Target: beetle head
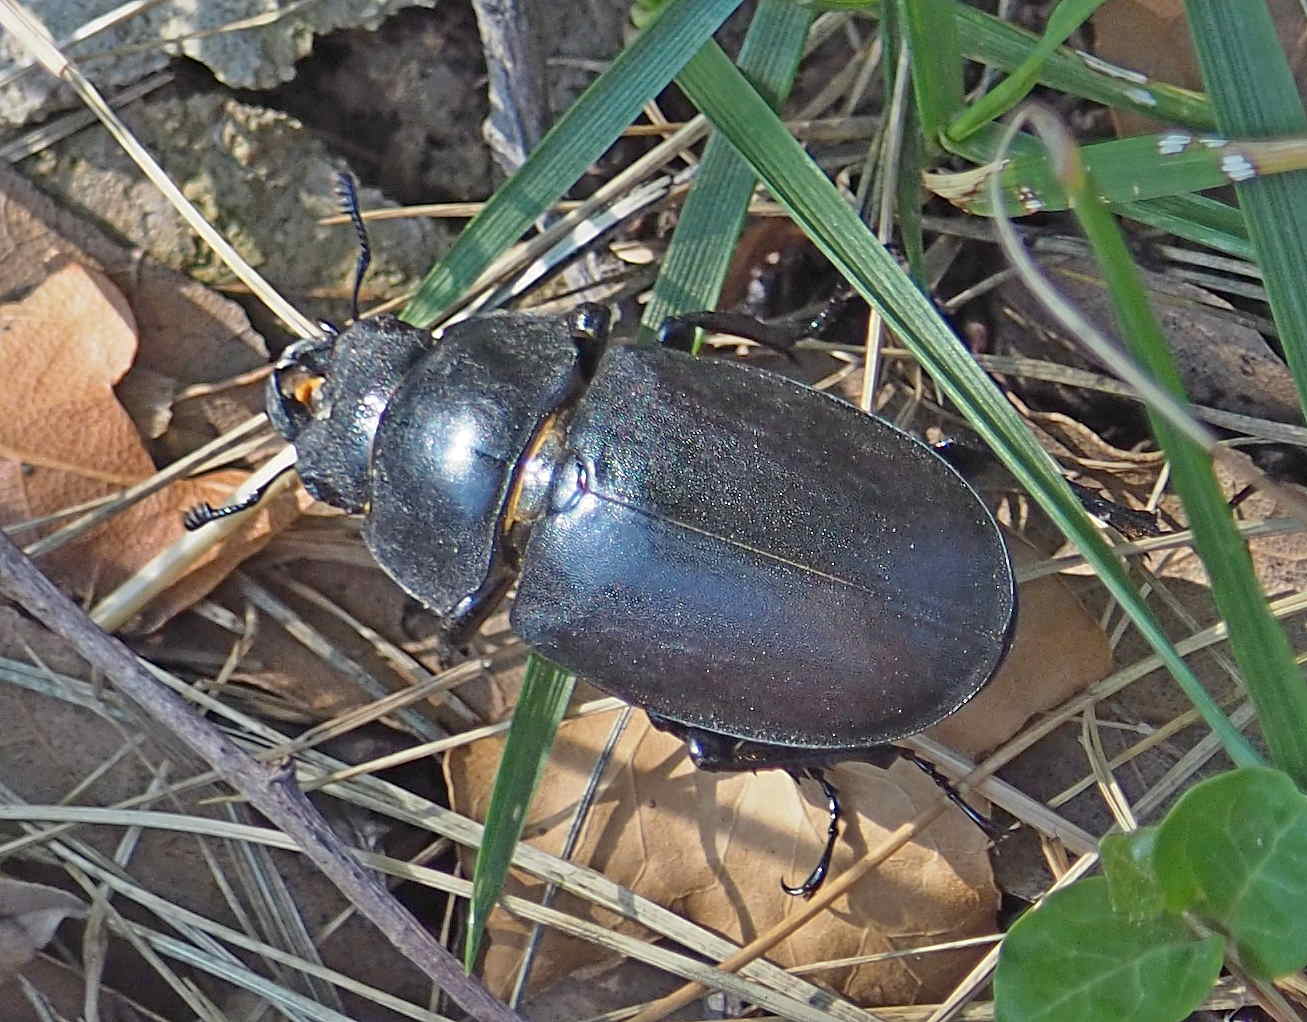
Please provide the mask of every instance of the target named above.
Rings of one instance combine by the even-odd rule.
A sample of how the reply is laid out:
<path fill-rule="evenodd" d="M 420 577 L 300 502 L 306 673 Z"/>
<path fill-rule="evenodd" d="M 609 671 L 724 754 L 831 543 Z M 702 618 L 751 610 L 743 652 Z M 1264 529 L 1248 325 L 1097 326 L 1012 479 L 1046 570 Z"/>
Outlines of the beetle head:
<path fill-rule="evenodd" d="M 312 496 L 354 514 L 366 510 L 370 500 L 369 466 L 373 439 L 382 413 L 414 362 L 431 347 L 431 334 L 388 316 L 358 322 L 346 331 L 299 342 L 288 347 L 267 382 L 266 409 L 275 428 L 296 447 L 297 471 Z"/>

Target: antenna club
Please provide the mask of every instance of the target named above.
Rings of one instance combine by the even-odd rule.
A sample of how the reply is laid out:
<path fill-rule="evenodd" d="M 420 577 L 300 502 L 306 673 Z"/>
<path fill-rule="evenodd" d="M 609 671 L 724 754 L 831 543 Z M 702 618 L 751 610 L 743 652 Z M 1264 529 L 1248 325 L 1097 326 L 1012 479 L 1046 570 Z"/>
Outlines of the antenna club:
<path fill-rule="evenodd" d="M 356 186 L 353 176 L 346 172 L 340 172 L 336 179 L 336 191 L 340 204 L 341 211 L 348 216 L 355 230 L 360 250 L 357 261 L 353 286 L 351 315 L 354 320 L 359 319 L 359 299 L 362 281 L 371 262 L 371 250 L 367 230 L 360 211 Z"/>

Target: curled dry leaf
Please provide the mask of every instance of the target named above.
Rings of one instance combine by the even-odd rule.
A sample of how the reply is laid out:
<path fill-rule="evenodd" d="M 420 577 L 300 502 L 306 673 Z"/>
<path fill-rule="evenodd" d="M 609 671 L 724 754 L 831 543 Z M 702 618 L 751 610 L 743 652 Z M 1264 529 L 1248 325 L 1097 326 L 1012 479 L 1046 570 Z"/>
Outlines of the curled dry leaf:
<path fill-rule="evenodd" d="M 1096 481 L 1108 487 L 1110 493 L 1149 492 L 1164 464 L 1164 456 L 1156 450 L 1129 450 L 1114 446 L 1081 422 L 1061 412 L 1041 412 L 1030 408 L 1017 397 L 1009 393 L 1008 398 L 1028 424 L 1040 445 L 1054 457 L 1080 481 Z"/>
<path fill-rule="evenodd" d="M 100 273 L 69 264 L 48 278 L 44 284 L 20 302 L 6 306 L 0 316 L 4 328 L 7 384 L 10 392 L 6 415 L 0 421 L 0 450 L 11 459 L 45 469 L 53 469 L 121 485 L 132 483 L 154 469 L 138 440 L 131 422 L 113 397 L 112 388 L 130 367 L 136 350 L 135 318 L 120 292 Z"/>
<path fill-rule="evenodd" d="M 7 372 L 0 386 L 7 414 L 0 423 L 2 506 L 6 524 L 38 517 L 113 493 L 153 474 L 154 466 L 131 421 L 114 396 L 113 387 L 130 366 L 136 350 L 135 322 L 125 301 L 103 274 L 70 263 L 21 301 L 0 309 Z M 163 494 L 156 494 L 116 517 L 81 541 L 63 547 L 45 558 L 45 566 L 82 596 L 122 580 L 150 557 L 160 541 L 168 506 Z"/>
<path fill-rule="evenodd" d="M 162 424 L 169 429 L 159 444 L 160 452 L 176 457 L 262 410 L 262 391 L 257 385 L 226 390 L 173 404 L 170 396 L 193 383 L 214 383 L 268 364 L 268 354 L 262 340 L 252 329 L 240 306 L 108 237 L 101 229 L 56 204 L 19 174 L 0 166 L 0 248 L 5 254 L 5 296 L 21 295 L 37 288 L 54 270 L 70 262 L 100 270 L 110 278 L 131 305 L 137 329 L 137 354 L 123 382 L 115 389 L 144 436 L 156 437 Z M 142 196 L 130 193 L 128 200 L 140 206 Z"/>
<path fill-rule="evenodd" d="M 57 888 L 0 877 L 0 987 L 10 980 L 32 960 L 38 951 L 48 943 L 63 920 L 70 917 L 81 918 L 87 913 L 81 899 Z"/>
<path fill-rule="evenodd" d="M 191 383 L 215 383 L 267 363 L 267 352 L 239 306 L 112 240 L 99 228 L 58 206 L 18 174 L 0 166 L 0 247 L 5 254 L 7 296 L 28 296 L 9 310 L 23 314 L 52 275 L 84 267 L 88 280 L 80 316 L 47 291 L 52 314 L 43 326 L 25 317 L 8 324 L 36 327 L 37 335 L 6 330 L 3 339 L 5 357 L 25 347 L 27 376 L 10 371 L 0 383 L 0 400 L 13 421 L 17 410 L 33 428 L 15 440 L 0 467 L 0 523 L 8 525 L 110 493 L 153 474 L 154 464 L 139 436 L 156 437 L 155 450 L 163 460 L 185 453 L 262 409 L 261 388 L 256 385 L 224 390 L 178 403 L 172 397 Z M 220 502 L 231 490 L 208 484 L 179 483 L 147 499 L 88 537 L 43 559 L 43 566 L 83 598 L 106 591 L 131 574 L 179 534 L 181 511 L 201 500 Z M 257 516 L 237 540 L 222 549 L 226 570 L 210 570 L 208 583 L 185 579 L 150 608 L 150 621 L 133 622 L 138 631 L 157 623 L 198 597 L 258 546 L 245 541 L 272 530 L 266 516 Z M 104 400 L 88 412 L 95 430 L 69 413 L 68 401 L 90 395 Z M 275 510 L 279 527 L 294 515 L 293 504 L 286 498 Z M 136 424 L 135 435 L 124 429 L 123 409 Z M 55 339 L 48 351 L 41 348 L 43 328 Z M 41 534 L 29 531 L 18 538 L 27 543 Z"/>
<path fill-rule="evenodd" d="M 22 300 L 0 309 L 7 376 L 0 383 L 0 400 L 7 412 L 0 424 L 0 517 L 8 525 L 113 494 L 152 475 L 156 469 L 132 421 L 112 390 L 131 365 L 136 351 L 135 317 L 123 297 L 105 275 L 77 264 L 67 264 Z M 182 532 L 181 511 L 215 494 L 206 484 L 181 480 L 118 513 L 91 532 L 43 557 L 43 566 L 84 600 L 121 583 Z M 228 548 L 226 570 L 206 572 L 177 588 L 176 599 L 153 612 L 165 616 L 211 589 L 268 529 L 265 514 L 262 526 L 252 525 L 244 538 L 245 548 Z"/>

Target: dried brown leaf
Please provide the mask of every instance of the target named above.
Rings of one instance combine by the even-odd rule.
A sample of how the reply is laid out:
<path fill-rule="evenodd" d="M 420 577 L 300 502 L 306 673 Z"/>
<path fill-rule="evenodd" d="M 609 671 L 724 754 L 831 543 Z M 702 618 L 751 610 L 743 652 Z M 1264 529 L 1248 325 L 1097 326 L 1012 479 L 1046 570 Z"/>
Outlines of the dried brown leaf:
<path fill-rule="evenodd" d="M 1020 585 L 1017 629 L 1012 648 L 1001 670 L 981 692 L 959 711 L 926 732 L 927 736 L 974 759 L 1012 737 L 1031 716 L 1060 704 L 1108 674 L 1112 667 L 1112 649 L 1097 619 L 1086 610 L 1060 577 L 1048 575 Z M 1006 538 L 1017 568 L 1038 560 L 1040 555 L 1023 541 L 1009 534 Z"/>
<path fill-rule="evenodd" d="M 0 987 L 20 972 L 51 939 L 63 920 L 70 917 L 81 918 L 87 913 L 84 904 L 75 896 L 56 888 L 0 876 Z"/>
<path fill-rule="evenodd" d="M 313 499 L 301 486 L 273 497 L 235 533 L 205 554 L 186 575 L 158 596 L 122 630 L 134 634 L 151 634 L 173 617 L 210 593 L 246 560 L 263 549 L 271 539 L 292 523 Z M 161 524 L 169 541 L 179 536 L 182 512 L 200 503 L 221 506 L 246 478 L 246 473 L 234 469 L 206 474 L 199 478 L 176 483 L 164 491 L 169 500 L 169 507 Z"/>
<path fill-rule="evenodd" d="M 784 771 L 716 775 L 694 769 L 680 741 L 654 728 L 639 714 L 622 735 L 574 858 L 627 887 L 733 939 L 748 940 L 796 910 L 798 903 L 780 890 L 780 881 L 798 882 L 817 861 L 826 830 L 825 807 L 817 790 L 799 789 Z M 997 902 L 983 834 L 959 814 L 950 814 L 837 902 L 832 911 L 809 924 L 773 951 L 772 960 L 787 965 L 904 948 L 985 932 L 993 927 Z M 839 873 L 939 794 L 935 786 L 913 766 L 899 763 L 889 772 L 850 763 L 831 771 L 847 814 L 832 870 Z M 611 726 L 612 714 L 567 723 L 561 731 L 527 822 L 529 842 L 556 854 L 560 850 L 575 804 Z M 962 952 L 841 969 L 822 977 L 848 996 L 872 1003 L 903 1003 L 936 997 L 956 981 L 974 957 Z M 502 746 L 498 741 L 482 741 L 450 757 L 447 770 L 454 806 L 479 818 L 483 814 Z M 492 918 L 483 973 L 492 990 L 508 990 L 525 940 L 525 927 L 502 913 Z M 552 934 L 546 937 L 532 979 L 538 987 L 604 959 L 604 953 L 586 943 Z M 634 925 L 563 895 L 557 906 L 627 932 L 636 932 Z M 540 883 L 514 878 L 511 891 L 538 899 Z"/>
<path fill-rule="evenodd" d="M 136 352 L 135 323 L 125 299 L 103 273 L 69 263 L 20 301 L 0 309 L 7 372 L 0 393 L 7 414 L 0 421 L 0 517 L 6 524 L 38 517 L 105 496 L 150 477 L 156 469 L 132 421 L 115 396 L 114 386 L 127 371 Z M 240 477 L 230 473 L 220 480 L 179 481 L 118 513 L 84 537 L 49 554 L 42 565 L 84 599 L 120 584 L 182 533 L 181 513 L 202 500 L 221 503 Z M 210 554 L 202 569 L 192 574 L 151 610 L 151 621 L 160 621 L 206 593 L 238 563 L 265 542 L 273 526 L 270 512 L 257 516 L 235 540 Z M 293 499 L 276 503 L 279 526 L 294 515 Z"/>
<path fill-rule="evenodd" d="M 1201 73 L 1191 42 L 1182 0 L 1112 0 L 1097 11 L 1093 18 L 1095 53 L 1108 61 L 1148 75 L 1155 80 L 1197 90 L 1203 89 Z M 1304 17 L 1300 0 L 1266 0 L 1282 44 L 1287 50 L 1301 94 L 1307 77 L 1307 52 L 1304 48 Z M 1138 114 L 1114 110 L 1113 117 L 1119 135 L 1126 136 L 1162 130 L 1167 126 Z"/>
<path fill-rule="evenodd" d="M 120 289 L 133 311 L 138 333 L 138 354 L 123 386 L 152 394 L 200 382 L 213 383 L 267 364 L 267 349 L 238 305 L 114 240 L 89 221 L 61 207 L 15 171 L 0 166 L 0 256 L 5 262 L 5 296 L 19 296 L 38 287 L 51 272 L 71 262 L 102 271 Z M 158 436 L 157 422 L 162 415 L 173 423 L 161 446 L 171 455 L 181 454 L 262 409 L 262 387 L 249 385 L 164 408 L 158 400 L 142 406 L 142 434 Z M 144 387 L 137 386 L 131 376 L 144 372 L 152 377 Z M 128 409 L 135 412 L 140 405 L 132 400 Z"/>
<path fill-rule="evenodd" d="M 0 253 L 4 253 L 8 294 L 25 296 L 7 309 L 13 323 L 3 339 L 11 371 L 0 385 L 0 399 L 8 412 L 0 429 L 0 518 L 8 525 L 106 495 L 153 474 L 155 463 L 140 436 L 157 439 L 157 451 L 165 457 L 184 453 L 262 409 L 261 387 L 255 382 L 174 404 L 176 392 L 193 383 L 215 383 L 266 364 L 266 350 L 238 305 L 112 241 L 95 226 L 58 207 L 19 175 L 0 167 Z M 202 482 L 180 482 L 139 502 L 90 535 L 45 557 L 43 566 L 84 600 L 120 584 L 181 534 L 180 513 L 199 502 L 222 503 L 240 478 L 228 473 Z M 154 605 L 134 626 L 151 628 L 204 594 L 294 516 L 295 499 L 287 497 L 254 522 Z"/>
<path fill-rule="evenodd" d="M 0 309 L 6 368 L 6 415 L 0 418 L 0 455 L 25 464 L 52 469 L 124 486 L 153 472 L 153 465 L 142 448 L 136 430 L 111 391 L 132 363 L 136 348 L 135 322 L 124 298 L 103 275 L 74 264 L 57 271 L 25 299 Z"/>
<path fill-rule="evenodd" d="M 1095 53 L 1105 60 L 1148 75 L 1156 80 L 1195 89 L 1202 89 L 1201 76 L 1189 36 L 1182 0 L 1112 0 L 1098 10 L 1093 18 Z M 1133 111 L 1112 110 L 1112 116 L 1118 135 L 1125 136 L 1161 130 L 1164 125 Z"/>
<path fill-rule="evenodd" d="M 7 371 L 0 390 L 7 413 L 0 425 L 0 453 L 3 457 L 0 512 L 7 524 L 49 514 L 66 507 L 105 496 L 148 477 L 155 469 L 131 421 L 116 399 L 112 388 L 129 366 L 136 350 L 134 320 L 123 298 L 101 273 L 70 263 L 21 301 L 0 309 Z M 58 550 L 47 559 L 45 566 L 84 596 L 102 584 L 115 584 L 146 561 L 158 547 L 163 494 L 155 494 L 82 540 Z"/>
<path fill-rule="evenodd" d="M 714 775 L 693 769 L 680 742 L 651 727 L 641 714 L 620 740 L 575 858 L 629 888 L 736 940 L 753 937 L 792 910 L 794 903 L 778 889 L 781 877 L 796 883 L 816 861 L 825 831 L 824 805 L 812 784 L 800 791 L 783 771 Z M 831 914 L 810 924 L 771 956 L 784 966 L 971 936 L 993 927 L 994 892 L 982 833 L 958 814 L 951 814 L 857 887 Z M 1054 705 L 1108 673 L 1112 657 L 1105 634 L 1061 580 L 1052 576 L 1022 586 L 1017 636 L 1008 662 L 992 683 L 969 705 L 927 734 L 973 757 L 1009 738 L 1033 714 Z M 837 847 L 833 870 L 836 874 L 939 794 L 932 782 L 908 763 L 886 771 L 849 763 L 831 772 L 849 819 Z M 531 843 L 557 854 L 591 767 L 609 732 L 609 715 L 565 724 L 541 782 L 525 833 Z M 906 1003 L 943 993 L 973 958 L 950 955 L 864 966 L 825 977 L 843 993 L 866 1004 Z M 450 755 L 446 767 L 453 805 L 477 818 L 484 812 L 500 755 L 499 741 L 484 741 Z M 525 938 L 525 927 L 503 915 L 493 918 L 484 973 L 493 989 L 508 990 Z M 536 988 L 604 959 L 601 951 L 554 934 L 547 939 L 532 977 Z M 559 906 L 632 933 L 631 925 L 565 897 Z M 512 891 L 538 897 L 538 883 L 518 878 Z M 1018 565 L 1039 555 L 1012 540 Z"/>

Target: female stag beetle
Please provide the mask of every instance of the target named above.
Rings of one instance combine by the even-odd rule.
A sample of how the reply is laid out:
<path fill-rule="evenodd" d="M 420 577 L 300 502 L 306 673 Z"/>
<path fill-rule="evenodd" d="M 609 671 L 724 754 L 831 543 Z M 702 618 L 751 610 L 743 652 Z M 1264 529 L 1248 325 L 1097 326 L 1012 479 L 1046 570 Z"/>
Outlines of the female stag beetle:
<path fill-rule="evenodd" d="M 665 346 L 609 345 L 607 310 L 585 303 L 557 318 L 497 311 L 452 325 L 439 338 L 387 315 L 287 348 L 268 384 L 267 409 L 274 426 L 296 449 L 298 475 L 315 498 L 365 517 L 364 541 L 395 582 L 441 618 L 449 642 L 461 645 L 517 583 L 510 626 L 533 649 L 638 707 L 687 741 L 696 766 L 712 770 L 783 767 L 817 776 L 818 767 L 854 757 L 886 765 L 890 745 L 954 713 L 994 675 L 1009 647 L 1016 613 L 1013 572 L 997 524 L 973 489 L 927 445 L 851 404 L 768 371 L 724 361 L 699 360 Z M 795 893 L 811 893 L 824 877 L 824 862 Z M 833 788 L 823 784 L 832 810 L 831 842 L 839 812 Z"/>

